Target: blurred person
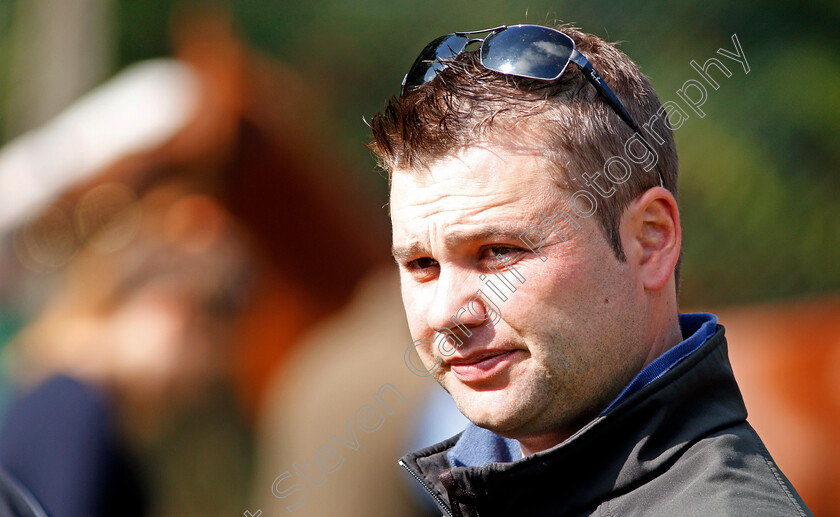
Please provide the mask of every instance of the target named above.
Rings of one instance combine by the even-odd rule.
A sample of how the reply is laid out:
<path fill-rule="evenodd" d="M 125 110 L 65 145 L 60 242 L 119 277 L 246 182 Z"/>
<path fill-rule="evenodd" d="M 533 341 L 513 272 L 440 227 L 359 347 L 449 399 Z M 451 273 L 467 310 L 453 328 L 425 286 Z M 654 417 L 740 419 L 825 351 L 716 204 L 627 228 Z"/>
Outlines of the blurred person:
<path fill-rule="evenodd" d="M 564 515 L 811 515 L 746 419 L 747 413 L 729 363 L 724 329 L 711 314 L 679 314 L 677 303 L 681 233 L 677 199 L 677 155 L 667 115 L 649 81 L 629 58 L 607 42 L 574 29 L 525 25 L 446 35 L 428 44 L 405 77 L 401 94 L 372 120 L 372 149 L 389 175 L 393 254 L 400 270 L 403 304 L 421 366 L 406 364 L 418 375 L 433 375 L 472 423 L 459 435 L 403 457 L 400 463 L 431 496 L 446 516 Z M 730 59 L 745 59 L 739 46 Z"/>
<path fill-rule="evenodd" d="M 265 398 L 258 428 L 257 465 L 251 514 L 278 515 L 290 513 L 296 516 L 313 517 L 340 515 L 344 517 L 419 517 L 427 514 L 390 459 L 403 451 L 408 437 L 414 434 L 415 408 L 425 400 L 428 383 L 422 378 L 404 372 L 402 353 L 393 353 L 395 345 L 409 339 L 399 297 L 398 279 L 391 269 L 373 271 L 362 279 L 345 307 L 314 327 L 298 341 L 288 362 L 276 374 Z M 379 491 L 374 498 L 364 486 L 373 481 Z"/>
<path fill-rule="evenodd" d="M 8 517 L 45 517 L 46 515 L 42 507 L 28 491 L 16 480 L 2 469 L 0 469 L 0 515 Z"/>
<path fill-rule="evenodd" d="M 44 310 L 11 344 L 11 374 L 25 393 L 8 409 L 0 429 L 0 463 L 38 499 L 50 516 L 144 515 L 166 511 L 159 499 L 160 480 L 148 478 L 155 471 L 138 460 L 170 430 L 174 420 L 212 401 L 228 374 L 228 351 L 234 319 L 248 296 L 249 258 L 241 231 L 217 202 L 183 185 L 171 184 L 151 190 L 141 201 L 125 207 L 112 219 L 101 223 L 66 269 L 63 285 Z M 182 490 L 194 480 L 184 479 L 168 490 Z M 220 454 L 212 449 L 198 453 L 212 457 Z M 207 514 L 199 508 L 179 515 Z M 235 480 L 227 479 L 225 487 L 235 486 Z"/>

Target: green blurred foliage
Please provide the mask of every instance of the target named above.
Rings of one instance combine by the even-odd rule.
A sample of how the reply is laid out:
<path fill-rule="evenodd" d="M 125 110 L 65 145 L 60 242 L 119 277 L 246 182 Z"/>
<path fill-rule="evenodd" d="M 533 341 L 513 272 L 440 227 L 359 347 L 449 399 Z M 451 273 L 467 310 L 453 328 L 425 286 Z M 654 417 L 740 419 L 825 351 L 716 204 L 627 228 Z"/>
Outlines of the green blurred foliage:
<path fill-rule="evenodd" d="M 686 80 L 700 78 L 688 63 L 693 59 L 703 64 L 719 48 L 732 49 L 731 35 L 736 32 L 752 69 L 748 75 L 731 60 L 732 78 L 720 78 L 720 90 L 709 90 L 705 119 L 693 115 L 675 135 L 681 160 L 681 199 L 685 249 L 681 302 L 690 305 L 749 302 L 840 289 L 840 209 L 834 199 L 840 188 L 840 30 L 840 1 L 793 2 L 694 0 L 624 3 L 599 0 L 505 2 L 494 0 L 479 3 L 460 0 L 413 2 L 389 0 L 339 0 L 303 1 L 231 0 L 217 3 L 233 15 L 239 31 L 251 45 L 298 68 L 310 82 L 336 126 L 337 140 L 323 143 L 352 157 L 360 174 L 385 188 L 363 144 L 369 137 L 361 117 L 371 117 L 399 87 L 403 75 L 425 43 L 443 33 L 514 23 L 568 22 L 612 41 L 617 41 L 650 78 L 663 100 L 680 101 L 675 92 Z M 116 21 L 119 38 L 119 68 L 135 60 L 168 54 L 168 23 L 174 0 L 116 0 Z M 7 5 L 0 3 L 0 28 L 5 34 Z"/>
<path fill-rule="evenodd" d="M 13 15 L 15 7 L 15 2 L 7 2 L 0 0 L 0 106 L 5 106 L 7 102 L 7 97 L 10 65 L 13 48 L 12 41 L 12 31 Z M 2 116 L 2 111 L 0 111 L 0 116 Z"/>

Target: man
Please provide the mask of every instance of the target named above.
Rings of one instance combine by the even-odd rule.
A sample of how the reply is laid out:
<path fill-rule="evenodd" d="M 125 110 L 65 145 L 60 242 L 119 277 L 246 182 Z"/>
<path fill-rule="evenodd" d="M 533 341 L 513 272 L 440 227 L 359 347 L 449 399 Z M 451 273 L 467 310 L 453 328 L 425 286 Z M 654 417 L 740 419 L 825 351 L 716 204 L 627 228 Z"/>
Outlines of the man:
<path fill-rule="evenodd" d="M 710 314 L 679 315 L 676 296 L 682 233 L 676 200 L 677 155 L 666 115 L 650 83 L 623 53 L 596 37 L 568 28 L 514 26 L 443 36 L 427 46 L 405 78 L 402 93 L 372 120 L 372 149 L 389 175 L 394 258 L 399 265 L 403 299 L 414 344 L 424 368 L 406 360 L 415 373 L 433 375 L 473 425 L 447 441 L 405 456 L 400 462 L 430 494 L 447 516 L 659 515 L 807 515 L 811 514 L 746 421 L 746 411 L 728 361 L 723 329 Z"/>

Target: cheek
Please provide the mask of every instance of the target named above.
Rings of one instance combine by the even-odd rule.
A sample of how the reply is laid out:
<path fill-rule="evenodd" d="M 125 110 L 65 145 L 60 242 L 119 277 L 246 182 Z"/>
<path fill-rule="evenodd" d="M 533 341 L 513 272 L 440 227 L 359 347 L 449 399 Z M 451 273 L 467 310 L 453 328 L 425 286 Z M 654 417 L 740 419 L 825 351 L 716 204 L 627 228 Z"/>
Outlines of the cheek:
<path fill-rule="evenodd" d="M 565 249 L 549 255 L 548 261 L 542 262 L 537 258 L 529 259 L 524 265 L 519 268 L 526 280 L 524 285 L 517 284 L 517 291 L 506 304 L 518 312 L 531 312 L 531 307 L 549 305 L 558 305 L 571 298 L 577 293 L 586 289 L 587 280 L 590 276 L 586 262 L 581 260 L 571 249 Z M 540 314 L 533 314 L 535 318 Z"/>
<path fill-rule="evenodd" d="M 517 285 L 518 289 L 504 305 L 503 311 L 510 323 L 524 333 L 543 333 L 565 328 L 565 333 L 574 333 L 576 327 L 591 325 L 593 319 L 605 318 L 604 311 L 613 310 L 613 306 L 625 299 L 621 293 L 626 287 L 616 283 L 628 281 L 624 272 L 627 264 L 619 263 L 614 255 L 602 256 L 612 251 L 572 245 L 572 241 L 556 246 L 545 263 L 536 258 L 528 261 L 520 268 L 527 281 L 524 285 Z"/>
<path fill-rule="evenodd" d="M 414 339 L 420 338 L 424 327 L 426 309 L 423 300 L 421 290 L 409 280 L 404 279 L 401 272 L 401 291 L 403 304 L 407 320 L 411 334 Z"/>

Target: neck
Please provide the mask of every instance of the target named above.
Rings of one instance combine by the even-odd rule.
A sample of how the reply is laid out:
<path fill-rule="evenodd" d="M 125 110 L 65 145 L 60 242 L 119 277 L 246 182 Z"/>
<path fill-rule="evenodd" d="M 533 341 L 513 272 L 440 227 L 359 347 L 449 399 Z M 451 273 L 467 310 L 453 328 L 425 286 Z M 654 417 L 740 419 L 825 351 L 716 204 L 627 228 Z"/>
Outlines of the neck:
<path fill-rule="evenodd" d="M 560 428 L 553 429 L 549 432 L 528 436 L 516 437 L 515 439 L 519 442 L 521 451 L 524 457 L 549 449 L 563 442 L 589 423 L 607 406 L 610 400 L 606 400 L 601 404 L 597 404 L 589 411 L 576 417 L 573 421 L 569 422 Z M 616 392 L 613 397 L 618 396 Z"/>
<path fill-rule="evenodd" d="M 673 310 L 661 311 L 660 314 L 669 314 L 658 321 L 654 323 L 647 341 L 650 345 L 647 349 L 644 361 L 639 371 L 635 372 L 634 376 L 668 350 L 683 340 L 682 332 L 680 328 L 677 309 L 673 306 Z M 614 398 L 605 400 L 598 410 L 571 426 L 564 426 L 565 429 L 525 438 L 517 438 L 523 457 L 546 450 L 560 444 L 598 415 Z M 623 384 L 611 398 L 617 396 L 624 386 Z M 574 429 L 571 433 L 568 429 Z"/>
<path fill-rule="evenodd" d="M 553 433 L 549 435 L 544 435 L 536 437 L 518 440 L 520 445 L 520 448 L 523 458 L 550 448 L 564 441 L 571 435 L 566 433 Z"/>
<path fill-rule="evenodd" d="M 664 316 L 655 320 L 649 332 L 647 342 L 650 343 L 642 368 L 646 367 L 664 353 L 677 344 L 683 341 L 682 333 L 679 322 L 679 314 L 675 302 L 673 305 L 669 304 L 656 312 Z"/>

